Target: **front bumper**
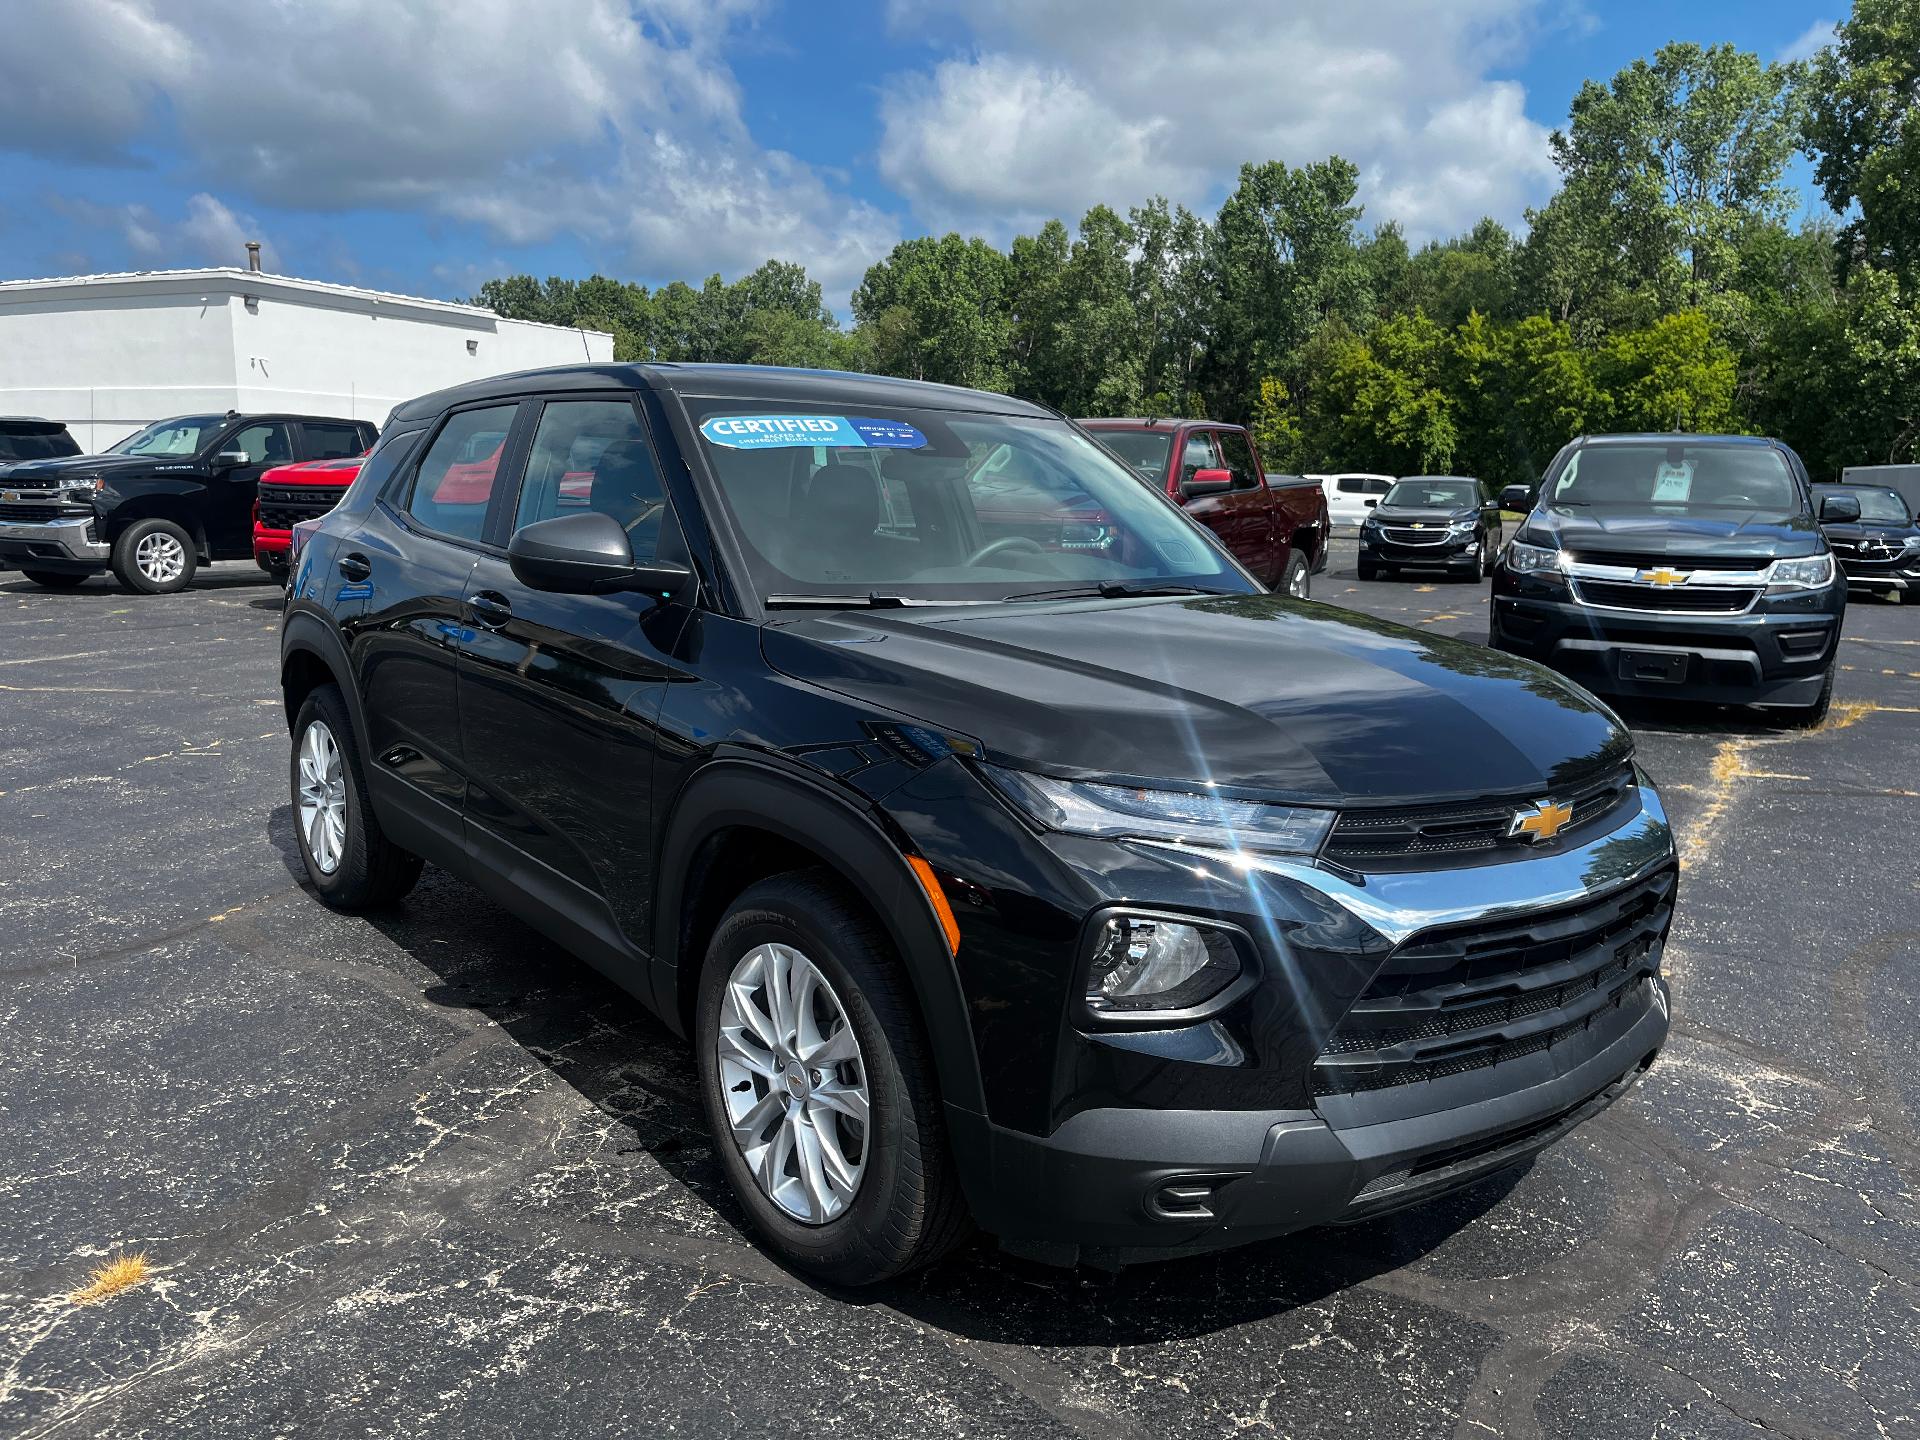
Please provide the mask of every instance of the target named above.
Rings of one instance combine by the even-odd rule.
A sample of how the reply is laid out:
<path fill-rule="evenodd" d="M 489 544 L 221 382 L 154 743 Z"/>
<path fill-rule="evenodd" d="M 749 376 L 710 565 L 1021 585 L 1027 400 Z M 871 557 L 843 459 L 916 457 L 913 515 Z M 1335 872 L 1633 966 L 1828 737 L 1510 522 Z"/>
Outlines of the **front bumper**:
<path fill-rule="evenodd" d="M 1058 1262 L 1123 1262 L 1222 1248 L 1322 1224 L 1359 1220 L 1426 1199 L 1518 1161 L 1551 1143 L 1619 1097 L 1660 1050 L 1669 1028 L 1669 995 L 1658 971 L 1664 928 L 1628 998 L 1544 1043 L 1481 1067 L 1371 1092 L 1305 1096 L 1297 1069 L 1270 1053 L 1263 1070 L 1240 1068 L 1221 1052 L 1243 1042 L 1224 1024 L 1080 1038 L 1123 1054 L 1101 1084 L 1099 1062 L 1082 1052 L 1073 1066 L 1084 1092 L 1105 1092 L 1099 1105 L 1075 1111 L 1045 1135 L 1003 1126 L 953 1127 L 977 1220 L 1016 1252 Z M 1303 862 L 1235 857 L 1249 909 L 1319 914 L 1313 923 L 1291 933 L 1301 941 L 1263 988 L 1268 1011 L 1313 1010 L 1315 971 L 1336 971 L 1344 958 L 1360 968 L 1350 987 L 1357 991 L 1391 953 L 1436 933 L 1598 903 L 1672 872 L 1672 835 L 1657 796 L 1644 785 L 1634 814 L 1605 833 L 1552 854 L 1473 868 L 1346 877 Z M 1295 1104 L 1245 1109 L 1191 1103 L 1208 1097 L 1207 1070 L 1244 1098 L 1265 1083 L 1293 1088 Z M 1185 870 L 1223 857 L 1188 847 L 1132 846 Z M 1312 1017 L 1306 1063 L 1338 1030 L 1343 1013 Z M 1315 937 L 1339 934 L 1356 943 L 1346 955 L 1309 949 Z"/>
<path fill-rule="evenodd" d="M 1359 540 L 1359 554 L 1378 563 L 1406 567 L 1470 567 L 1474 562 L 1479 540 L 1472 532 L 1457 534 L 1449 531 L 1441 541 L 1415 544 L 1396 542 L 1375 531 L 1363 528 Z"/>
<path fill-rule="evenodd" d="M 1804 706 L 1817 702 L 1837 646 L 1848 587 L 1838 584 L 1781 596 L 1763 595 L 1743 614 L 1681 613 L 1603 608 L 1576 601 L 1566 587 L 1512 574 L 1502 565 L 1494 573 L 1489 639 L 1494 648 L 1543 662 L 1599 693 L 1647 698 L 1687 699 L 1714 703 Z"/>
<path fill-rule="evenodd" d="M 95 539 L 95 518 L 89 514 L 32 522 L 8 521 L 0 511 L 0 561 L 20 568 L 93 571 L 105 568 L 110 561 L 111 547 Z"/>
<path fill-rule="evenodd" d="M 263 570 L 276 575 L 284 573 L 288 567 L 292 538 L 291 530 L 275 530 L 256 524 L 252 538 L 253 553 L 256 564 Z"/>
<path fill-rule="evenodd" d="M 1868 592 L 1893 590 L 1902 592 L 1920 590 L 1920 556 L 1894 564 L 1866 562 L 1841 558 L 1841 566 L 1848 588 Z"/>

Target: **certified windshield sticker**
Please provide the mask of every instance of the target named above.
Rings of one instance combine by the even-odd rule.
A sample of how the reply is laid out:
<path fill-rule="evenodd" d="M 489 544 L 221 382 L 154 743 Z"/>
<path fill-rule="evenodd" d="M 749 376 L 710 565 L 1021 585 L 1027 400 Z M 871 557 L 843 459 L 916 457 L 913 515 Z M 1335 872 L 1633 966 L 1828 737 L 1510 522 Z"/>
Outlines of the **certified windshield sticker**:
<path fill-rule="evenodd" d="M 1657 468 L 1651 500 L 1655 502 L 1684 502 L 1689 499 L 1693 468 L 1692 462 L 1682 461 L 1675 463 L 1663 463 Z"/>
<path fill-rule="evenodd" d="M 901 421 L 815 414 L 781 415 L 714 416 L 700 423 L 700 433 L 710 443 L 727 448 L 746 449 L 826 447 L 831 448 L 923 448 L 927 443 L 925 436 L 914 427 Z"/>

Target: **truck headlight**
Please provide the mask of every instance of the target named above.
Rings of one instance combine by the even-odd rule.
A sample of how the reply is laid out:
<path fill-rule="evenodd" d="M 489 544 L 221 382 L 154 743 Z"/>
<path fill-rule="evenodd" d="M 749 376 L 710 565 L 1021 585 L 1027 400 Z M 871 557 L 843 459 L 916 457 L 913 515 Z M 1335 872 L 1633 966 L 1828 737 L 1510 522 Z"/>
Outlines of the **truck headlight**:
<path fill-rule="evenodd" d="M 1221 995 L 1242 973 L 1241 958 L 1230 934 L 1220 929 L 1157 915 L 1113 912 L 1094 930 L 1085 978 L 1085 1002 L 1095 1014 L 1140 1018 L 1153 1013 L 1188 1012 Z"/>
<path fill-rule="evenodd" d="M 983 764 L 981 772 L 1006 798 L 1043 828 L 1093 837 L 1164 840 L 1222 849 L 1305 855 L 1316 854 L 1334 825 L 1335 811 L 1228 799 L 1211 792 L 1126 786 L 1065 780 Z"/>
<path fill-rule="evenodd" d="M 1470 534 L 1476 527 L 1477 521 L 1472 519 L 1450 521 L 1449 528 L 1450 532 L 1456 535 L 1463 535 Z"/>
<path fill-rule="evenodd" d="M 1504 562 L 1511 571 L 1517 574 L 1560 573 L 1565 569 L 1564 551 L 1525 543 L 1516 540 L 1510 542 L 1504 553 Z"/>
<path fill-rule="evenodd" d="M 90 502 L 93 498 L 105 485 L 104 477 L 100 476 L 67 478 L 59 482 L 61 486 L 66 492 L 70 501 L 79 502 Z"/>
<path fill-rule="evenodd" d="M 1834 577 L 1834 565 L 1831 553 L 1802 558 L 1775 560 L 1768 569 L 1768 589 L 1819 589 L 1831 584 Z"/>

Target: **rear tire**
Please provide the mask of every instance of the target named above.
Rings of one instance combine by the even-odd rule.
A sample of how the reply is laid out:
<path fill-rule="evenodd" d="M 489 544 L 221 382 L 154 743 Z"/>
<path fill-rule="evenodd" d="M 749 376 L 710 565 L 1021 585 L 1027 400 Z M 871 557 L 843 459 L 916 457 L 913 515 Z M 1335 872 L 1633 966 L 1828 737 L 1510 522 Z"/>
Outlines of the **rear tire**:
<path fill-rule="evenodd" d="M 870 1285 L 933 1262 L 964 1238 L 970 1222 L 947 1145 L 940 1102 L 914 993 L 890 941 L 869 915 L 849 901 L 830 872 L 818 869 L 780 875 L 755 883 L 733 902 L 715 930 L 700 977 L 694 1036 L 701 1090 L 716 1156 L 755 1229 L 770 1247 L 795 1268 L 846 1287 Z M 792 980 L 802 1015 L 785 1030 L 773 1020 L 772 976 L 805 977 L 804 964 L 818 979 Z M 856 1089 L 864 1123 L 850 1119 L 846 1097 Z M 817 1167 L 808 1186 L 807 1156 Z"/>
<path fill-rule="evenodd" d="M 424 862 L 388 841 L 374 814 L 344 697 L 335 685 L 318 686 L 304 701 L 295 720 L 290 770 L 295 832 L 310 882 L 322 901 L 336 910 L 354 912 L 391 904 L 412 891 L 422 872 Z"/>
<path fill-rule="evenodd" d="M 28 569 L 22 569 L 21 574 L 30 581 L 44 588 L 56 590 L 66 590 L 75 588 L 84 583 L 88 576 L 82 573 Z"/>
<path fill-rule="evenodd" d="M 1282 593 L 1292 598 L 1304 600 L 1310 598 L 1311 582 L 1311 569 L 1306 556 L 1297 549 L 1291 549 L 1283 571 L 1280 588 Z"/>
<path fill-rule="evenodd" d="M 165 519 L 151 518 L 133 522 L 115 541 L 112 548 L 112 567 L 123 587 L 135 594 L 173 593 L 185 588 L 191 581 L 197 567 L 197 553 L 191 536 L 180 525 Z"/>

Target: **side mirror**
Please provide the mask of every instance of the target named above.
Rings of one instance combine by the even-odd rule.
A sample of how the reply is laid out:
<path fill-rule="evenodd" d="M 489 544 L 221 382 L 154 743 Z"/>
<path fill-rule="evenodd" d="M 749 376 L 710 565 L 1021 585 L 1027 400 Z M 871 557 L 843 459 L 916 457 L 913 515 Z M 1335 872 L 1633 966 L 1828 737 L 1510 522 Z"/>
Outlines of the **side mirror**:
<path fill-rule="evenodd" d="M 1232 476 L 1229 470 L 1217 468 L 1202 468 L 1194 471 L 1182 481 L 1181 492 L 1184 496 L 1191 497 L 1218 493 L 1230 489 L 1232 484 Z"/>
<path fill-rule="evenodd" d="M 1522 513 L 1529 512 L 1533 506 L 1533 493 L 1529 486 L 1515 484 L 1504 487 L 1500 494 L 1499 505 L 1504 510 Z"/>
<path fill-rule="evenodd" d="M 1862 513 L 1858 497 L 1846 494 L 1836 494 L 1823 497 L 1819 503 L 1819 520 L 1823 523 L 1849 523 L 1859 521 Z"/>
<path fill-rule="evenodd" d="M 1372 508 L 1377 507 L 1380 502 L 1378 497 L 1368 497 L 1363 500 L 1363 507 L 1368 508 Z"/>
<path fill-rule="evenodd" d="M 212 458 L 212 464 L 218 468 L 235 468 L 251 463 L 251 458 L 245 450 L 226 450 L 216 453 Z"/>
<path fill-rule="evenodd" d="M 508 546 L 509 565 L 516 578 L 531 589 L 564 594 L 650 593 L 662 600 L 679 596 L 692 578 L 687 566 L 668 561 L 636 562 L 627 533 L 616 519 L 600 511 L 584 511 L 529 524 L 513 534 Z"/>

